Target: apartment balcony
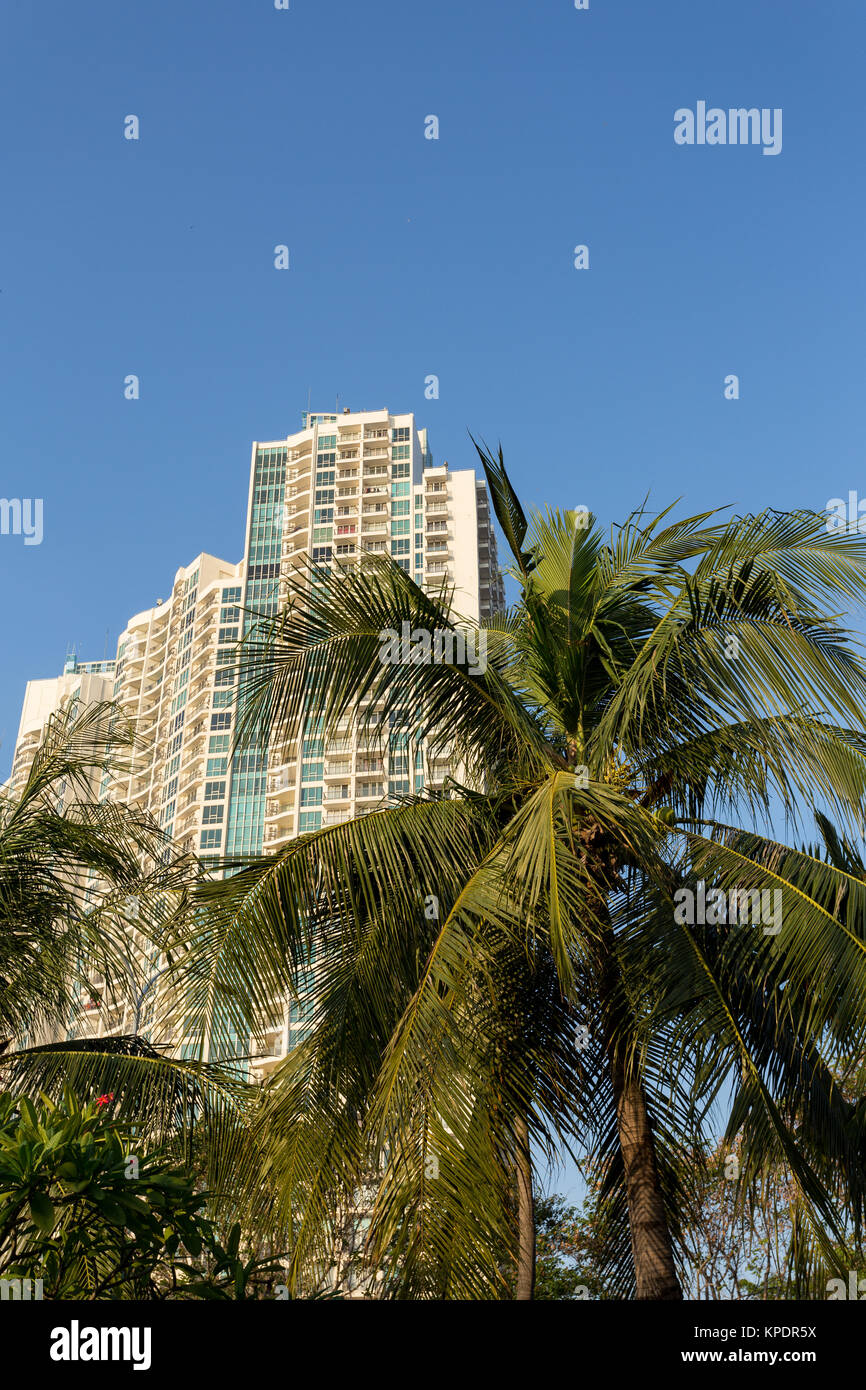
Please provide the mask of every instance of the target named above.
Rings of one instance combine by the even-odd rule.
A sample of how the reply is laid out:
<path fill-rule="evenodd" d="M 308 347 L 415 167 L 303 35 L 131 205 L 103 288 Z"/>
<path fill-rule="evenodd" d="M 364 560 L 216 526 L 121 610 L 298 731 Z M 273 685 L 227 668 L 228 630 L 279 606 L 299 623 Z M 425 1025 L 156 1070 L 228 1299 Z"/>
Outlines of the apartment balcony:
<path fill-rule="evenodd" d="M 338 467 L 337 472 L 337 478 L 338 484 L 352 480 L 357 480 L 358 476 L 358 467 Z"/>
<path fill-rule="evenodd" d="M 327 805 L 335 803 L 346 802 L 351 801 L 351 782 L 346 782 L 330 786 L 325 786 L 323 797 L 323 805 Z"/>
<path fill-rule="evenodd" d="M 294 813 L 294 788 L 291 797 L 287 802 L 280 798 L 266 802 L 265 822 L 285 822 L 286 818 L 293 819 Z"/>
<path fill-rule="evenodd" d="M 288 793 L 294 793 L 295 787 L 295 763 L 286 768 L 268 777 L 268 794 L 273 795 L 283 796 Z"/>
<path fill-rule="evenodd" d="M 356 800 L 360 802 L 378 801 L 382 799 L 384 795 L 384 784 L 380 782 L 364 783 L 359 781 L 357 784 L 356 796 Z"/>
<path fill-rule="evenodd" d="M 350 778 L 352 773 L 352 764 L 350 759 L 326 762 L 324 775 L 326 780 L 331 779 L 341 779 Z"/>
<path fill-rule="evenodd" d="M 348 738 L 338 738 L 328 744 L 328 749 L 329 753 L 352 753 L 354 750 L 353 742 Z"/>
<path fill-rule="evenodd" d="M 323 815 L 323 826 L 328 827 L 340 824 L 344 824 L 353 819 L 353 814 L 351 808 L 343 808 L 339 809 L 326 810 Z"/>
<path fill-rule="evenodd" d="M 202 762 L 194 765 L 184 774 L 182 781 L 179 781 L 179 795 L 182 796 L 192 788 L 197 786 L 204 780 L 205 772 L 205 764 Z"/>
<path fill-rule="evenodd" d="M 276 846 L 277 843 L 286 841 L 292 837 L 293 831 L 293 821 L 289 820 L 277 825 L 272 825 L 266 828 L 264 836 L 264 843 L 270 846 Z"/>
<path fill-rule="evenodd" d="M 192 680 L 201 679 L 209 664 L 211 664 L 215 658 L 215 647 L 209 644 L 194 652 L 190 664 L 190 671 Z"/>
<path fill-rule="evenodd" d="M 307 548 L 307 533 L 305 532 L 297 536 L 291 539 L 282 541 L 281 554 L 283 558 L 287 558 Z"/>
<path fill-rule="evenodd" d="M 259 1041 L 253 1044 L 257 1049 L 253 1055 L 253 1062 L 257 1067 L 270 1062 L 275 1063 L 285 1055 L 285 1033 L 284 1028 L 281 1024 L 274 1026 L 265 1032 Z"/>
<path fill-rule="evenodd" d="M 371 778 L 375 781 L 377 778 L 385 776 L 385 769 L 381 759 L 370 758 L 372 759 L 360 759 L 360 765 L 356 775 L 367 781 Z"/>
<path fill-rule="evenodd" d="M 207 688 L 203 691 L 190 696 L 185 707 L 188 719 L 193 719 L 208 712 L 210 707 L 210 693 Z"/>

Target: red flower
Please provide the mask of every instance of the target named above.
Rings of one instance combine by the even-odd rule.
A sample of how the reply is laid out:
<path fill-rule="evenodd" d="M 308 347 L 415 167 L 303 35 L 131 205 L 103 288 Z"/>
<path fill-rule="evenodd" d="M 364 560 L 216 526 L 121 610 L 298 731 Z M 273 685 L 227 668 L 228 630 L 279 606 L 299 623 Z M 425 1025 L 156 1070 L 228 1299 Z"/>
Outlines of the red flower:
<path fill-rule="evenodd" d="M 107 1093 L 99 1096 L 96 1102 L 98 1108 L 102 1108 L 110 1104 L 114 1098 L 114 1093 Z"/>

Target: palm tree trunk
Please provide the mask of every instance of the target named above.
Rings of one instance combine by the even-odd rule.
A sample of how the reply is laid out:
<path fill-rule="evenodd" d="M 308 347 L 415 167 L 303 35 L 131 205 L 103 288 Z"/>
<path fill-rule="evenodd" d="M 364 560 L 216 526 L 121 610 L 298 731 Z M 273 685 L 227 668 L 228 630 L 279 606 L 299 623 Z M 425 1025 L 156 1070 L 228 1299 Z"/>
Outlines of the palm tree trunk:
<path fill-rule="evenodd" d="M 619 1060 L 615 1059 L 611 1064 L 620 1146 L 624 1163 L 631 1240 L 636 1280 L 636 1297 L 640 1300 L 680 1300 L 682 1291 L 677 1277 L 669 1228 L 657 1166 L 651 1126 L 644 1093 L 637 1078 L 629 1077 Z"/>
<path fill-rule="evenodd" d="M 534 1296 L 536 1241 L 532 1180 L 532 1170 L 528 1126 L 525 1117 L 520 1117 L 515 1123 L 517 1185 L 518 1205 L 518 1259 L 515 1300 L 532 1300 Z"/>
<path fill-rule="evenodd" d="M 636 1285 L 636 1297 L 640 1300 L 682 1300 L 682 1292 L 676 1272 L 672 1242 L 656 1158 L 652 1129 L 645 1095 L 629 1044 L 632 1019 L 632 1012 L 624 990 L 617 959 L 615 938 L 603 903 L 598 901 L 599 919 L 604 924 L 601 935 L 602 957 L 599 974 L 600 999 L 604 1034 L 604 1047 L 608 1060 L 616 1110 L 619 1144 L 623 1159 L 625 1184 Z"/>

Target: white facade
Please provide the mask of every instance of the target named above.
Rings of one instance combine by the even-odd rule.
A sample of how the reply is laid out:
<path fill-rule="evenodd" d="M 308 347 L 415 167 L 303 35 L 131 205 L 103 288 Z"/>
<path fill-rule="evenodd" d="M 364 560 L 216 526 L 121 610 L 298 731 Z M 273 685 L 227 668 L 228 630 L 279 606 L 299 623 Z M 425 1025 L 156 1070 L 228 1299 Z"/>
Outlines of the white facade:
<path fill-rule="evenodd" d="M 472 625 L 492 615 L 504 602 L 486 488 L 473 471 L 433 465 L 425 430 L 417 428 L 413 415 L 378 411 L 306 415 L 303 429 L 285 439 L 253 444 L 244 560 L 234 564 L 203 554 L 176 574 L 169 598 L 131 619 L 118 641 L 116 661 L 99 674 L 73 674 L 29 684 L 12 777 L 20 777 L 48 715 L 80 684 L 80 699 L 113 698 L 135 725 L 139 738 L 128 774 L 104 783 L 99 794 L 147 809 L 180 845 L 205 857 L 273 852 L 296 836 L 364 814 L 391 797 L 441 785 L 450 768 L 447 750 L 432 761 L 423 749 L 410 757 L 403 733 L 389 730 L 381 743 L 359 736 L 350 717 L 327 745 L 309 725 L 270 745 L 229 754 L 237 716 L 236 645 L 256 615 L 273 615 L 302 556 L 326 566 L 352 564 L 364 553 L 388 553 L 420 584 L 437 590 L 444 579 L 454 586 L 454 612 Z M 254 1065 L 260 1073 L 271 1069 L 305 1033 L 306 1008 L 276 1006 Z M 86 1031 L 127 1031 L 134 1020 L 104 1008 L 86 1019 Z M 157 989 L 139 1021 L 145 1032 Z M 233 1040 L 237 1051 L 247 1053 L 247 1044 Z"/>

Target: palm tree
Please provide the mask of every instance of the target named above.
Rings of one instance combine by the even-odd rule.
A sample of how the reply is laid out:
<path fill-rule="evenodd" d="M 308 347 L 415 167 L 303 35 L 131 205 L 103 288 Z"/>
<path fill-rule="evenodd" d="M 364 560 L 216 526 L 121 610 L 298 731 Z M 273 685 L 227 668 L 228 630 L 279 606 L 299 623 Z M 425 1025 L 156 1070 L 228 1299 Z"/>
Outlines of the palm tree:
<path fill-rule="evenodd" d="M 141 1009 L 134 1009 L 134 1034 L 76 1038 L 70 1035 L 83 1001 L 95 995 L 106 1005 L 132 1004 L 146 997 L 159 955 L 170 950 L 179 924 L 189 910 L 190 890 L 199 871 L 196 862 L 178 853 L 146 811 L 94 797 L 94 786 L 106 772 L 119 772 L 135 736 L 114 705 L 105 703 L 61 712 L 50 720 L 20 792 L 0 791 L 0 1049 L 4 1087 L 36 1096 L 42 1091 L 59 1099 L 68 1085 L 83 1095 L 111 1092 L 117 1117 L 134 1121 L 143 1140 L 174 1142 L 190 1157 L 193 1138 L 211 1184 L 234 1170 L 251 1090 L 222 1069 L 171 1056 L 138 1033 Z"/>
<path fill-rule="evenodd" d="M 482 674 L 457 661 L 381 660 L 385 632 L 457 630 L 450 590 L 427 594 L 388 559 L 335 573 L 299 566 L 284 611 L 246 643 L 244 731 L 295 732 L 312 710 L 328 734 L 352 710 L 368 739 L 400 727 L 413 747 L 452 748 L 462 771 L 443 794 L 417 794 L 349 823 L 321 829 L 201 890 L 208 912 L 181 980 L 190 1026 L 205 1032 L 220 1016 L 249 1031 L 277 997 L 300 995 L 303 976 L 316 973 L 316 1004 L 309 1035 L 265 1088 L 258 1129 L 267 1153 L 267 1218 L 291 1231 L 296 1286 L 326 1265 L 335 1204 L 351 1204 L 364 1177 L 375 1176 L 367 1250 L 387 1295 L 501 1297 L 500 1250 L 531 1260 L 530 1239 L 516 1232 L 514 1174 L 519 1171 L 525 1213 L 528 1142 L 585 1147 L 602 1174 L 606 1288 L 643 1299 L 681 1298 L 681 1224 L 696 1185 L 688 1156 L 700 1148 L 711 1106 L 722 1103 L 744 1154 L 743 1190 L 772 1162 L 788 1164 L 810 1235 L 830 1261 L 842 1235 L 834 1194 L 862 1202 L 862 1114 L 842 1099 L 831 1072 L 834 1048 L 862 1046 L 866 1029 L 866 900 L 861 882 L 847 884 L 848 910 L 839 916 L 838 870 L 801 858 L 756 829 L 780 806 L 789 819 L 820 802 L 847 825 L 858 823 L 866 789 L 866 665 L 835 609 L 865 596 L 866 540 L 826 532 L 823 518 L 807 511 L 735 517 L 632 514 L 605 542 L 592 519 L 578 513 L 526 516 L 499 459 L 478 448 L 521 592 L 515 607 L 486 626 L 488 665 Z M 778 931 L 675 911 L 684 891 L 703 906 L 708 882 L 725 892 L 783 893 Z"/>

